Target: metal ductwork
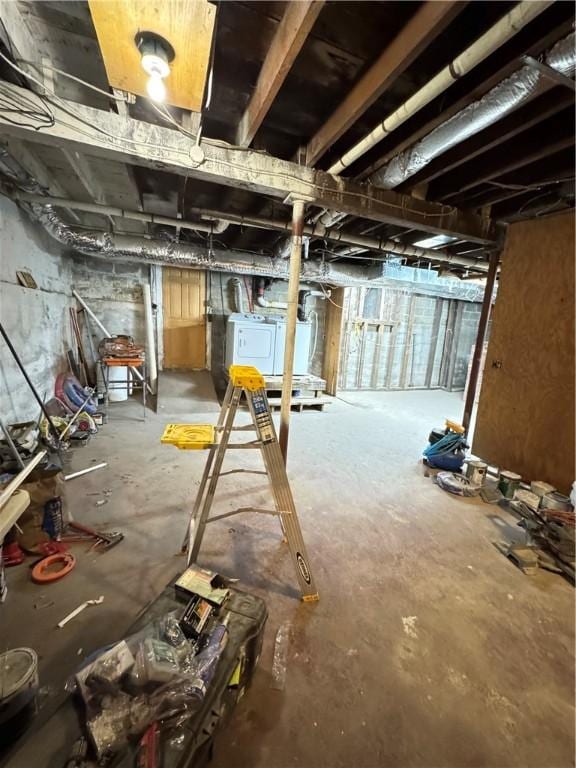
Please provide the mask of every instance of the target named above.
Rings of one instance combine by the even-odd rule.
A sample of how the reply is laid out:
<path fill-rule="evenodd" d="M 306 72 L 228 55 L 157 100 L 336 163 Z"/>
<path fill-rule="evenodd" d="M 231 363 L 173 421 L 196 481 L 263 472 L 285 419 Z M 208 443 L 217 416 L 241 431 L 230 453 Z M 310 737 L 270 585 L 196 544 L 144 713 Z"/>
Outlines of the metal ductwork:
<path fill-rule="evenodd" d="M 393 189 L 421 170 L 436 157 L 503 118 L 539 94 L 545 87 L 546 74 L 528 64 L 496 86 L 478 101 L 473 102 L 411 147 L 393 158 L 388 164 L 370 177 L 370 181 L 375 185 L 389 189 Z M 576 66 L 575 33 L 571 33 L 565 38 L 557 43 L 544 57 L 544 64 L 565 76 L 573 78 Z"/>
<path fill-rule="evenodd" d="M 461 77 L 468 73 L 499 48 L 553 3 L 549 0 L 522 0 L 502 17 L 499 21 L 439 72 L 427 83 L 344 154 L 328 169 L 329 173 L 337 175 L 341 173 L 359 159 L 396 129 L 442 93 Z"/>
<path fill-rule="evenodd" d="M 311 237 L 323 238 L 335 242 L 359 247 L 366 251 L 372 251 L 386 255 L 391 254 L 469 268 L 482 272 L 488 270 L 488 261 L 450 254 L 442 250 L 436 250 L 398 242 L 390 239 L 357 235 L 338 229 L 329 228 L 318 222 L 312 225 L 305 225 L 303 229 L 304 241 Z M 103 211 L 120 218 L 129 212 L 131 219 L 138 213 L 95 203 L 87 203 L 61 198 L 50 197 L 13 190 L 5 192 L 8 196 L 22 203 L 32 204 L 36 210 L 49 207 L 55 216 L 54 207 L 62 207 L 67 209 L 99 213 Z M 275 230 L 290 233 L 291 229 L 291 222 L 194 208 L 194 213 L 207 219 L 263 229 Z M 182 220 L 146 214 L 153 217 L 155 223 L 159 223 L 161 217 L 163 223 L 170 223 L 174 226 L 185 227 L 187 223 Z"/>
<path fill-rule="evenodd" d="M 132 261 L 209 270 L 248 275 L 255 275 L 287 280 L 289 273 L 289 261 L 264 256 L 206 248 L 201 245 L 184 244 L 147 239 L 142 237 L 76 229 L 63 221 L 51 206 L 40 206 L 32 204 L 26 206 L 32 215 L 59 243 L 80 253 L 110 260 Z M 302 264 L 301 277 L 303 281 L 345 286 L 375 285 L 374 281 L 382 275 L 382 265 L 360 267 L 352 265 L 334 265 L 310 260 Z"/>

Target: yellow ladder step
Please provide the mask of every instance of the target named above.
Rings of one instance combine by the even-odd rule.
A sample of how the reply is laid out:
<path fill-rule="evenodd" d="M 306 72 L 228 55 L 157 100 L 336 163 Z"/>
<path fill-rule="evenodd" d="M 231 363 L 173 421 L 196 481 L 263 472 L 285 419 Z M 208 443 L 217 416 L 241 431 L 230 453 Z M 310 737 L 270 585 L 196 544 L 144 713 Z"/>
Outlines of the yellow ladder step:
<path fill-rule="evenodd" d="M 208 424 L 168 424 L 161 438 L 161 443 L 174 445 L 178 448 L 184 450 L 203 450 L 211 447 L 215 441 L 215 429 L 214 425 Z"/>

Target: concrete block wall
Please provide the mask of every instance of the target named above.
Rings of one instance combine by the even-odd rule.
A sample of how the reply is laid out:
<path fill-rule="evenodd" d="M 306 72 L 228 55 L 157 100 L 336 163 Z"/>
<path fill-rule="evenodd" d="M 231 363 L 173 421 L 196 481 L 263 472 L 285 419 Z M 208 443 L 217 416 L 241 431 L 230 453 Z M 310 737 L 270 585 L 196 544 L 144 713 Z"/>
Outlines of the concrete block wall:
<path fill-rule="evenodd" d="M 0 319 L 40 396 L 52 396 L 55 375 L 66 369 L 65 353 L 70 343 L 69 307 L 73 306 L 70 288 L 71 280 L 70 262 L 60 251 L 54 241 L 40 229 L 31 224 L 26 217 L 10 200 L 0 197 Z M 0 338 L 0 413 L 6 423 L 37 419 L 41 411 L 4 341 Z M 38 285 L 37 289 L 24 288 L 19 284 L 16 275 L 17 270 L 30 271 Z"/>
<path fill-rule="evenodd" d="M 221 391 L 225 388 L 226 320 L 228 315 L 238 310 L 235 304 L 233 282 L 234 277 L 242 281 L 244 312 L 250 312 L 246 286 L 242 275 L 217 272 L 209 272 L 207 276 L 208 294 L 208 320 L 211 325 L 211 369 L 217 390 Z M 321 377 L 324 342 L 326 307 L 326 300 L 320 297 L 309 297 L 307 307 L 311 310 L 312 338 L 310 372 Z M 265 298 L 270 301 L 285 302 L 287 297 L 288 281 L 276 280 L 266 289 Z M 285 310 L 276 308 L 266 308 L 255 305 L 253 309 L 254 313 L 264 315 L 272 315 L 285 314 Z M 252 291 L 253 277 L 245 277 L 248 288 Z M 301 284 L 301 288 L 308 287 L 312 290 L 317 290 L 318 286 Z"/>
<path fill-rule="evenodd" d="M 82 296 L 110 333 L 128 333 L 140 343 L 145 343 L 144 317 L 142 299 L 142 284 L 149 280 L 149 266 L 132 263 L 111 262 L 78 254 L 64 253 L 59 245 L 12 202 L 1 196 L 0 201 L 0 319 L 41 397 L 49 399 L 53 393 L 54 382 L 58 373 L 68 370 L 66 351 L 73 347 L 69 309 L 78 305 L 72 294 L 73 287 Z M 38 419 L 39 408 L 4 341 L 0 339 L 0 414 L 6 423 Z M 16 271 L 30 271 L 38 285 L 37 289 L 21 287 L 16 276 Z M 103 335 L 93 322 L 91 327 L 95 349 Z"/>
<path fill-rule="evenodd" d="M 146 340 L 142 287 L 144 283 L 149 282 L 149 268 L 147 264 L 112 262 L 79 254 L 72 254 L 70 258 L 72 286 L 85 301 L 111 335 L 122 334 L 133 336 L 137 343 L 144 345 Z M 93 321 L 90 325 L 96 350 L 103 335 Z"/>

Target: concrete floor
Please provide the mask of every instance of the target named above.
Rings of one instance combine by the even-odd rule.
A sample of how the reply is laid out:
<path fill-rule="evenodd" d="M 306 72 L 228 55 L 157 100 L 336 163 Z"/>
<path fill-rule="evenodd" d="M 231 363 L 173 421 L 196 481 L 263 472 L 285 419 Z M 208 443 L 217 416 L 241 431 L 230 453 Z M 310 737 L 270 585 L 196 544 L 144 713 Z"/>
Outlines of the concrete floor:
<path fill-rule="evenodd" d="M 461 396 L 442 392 L 345 393 L 324 411 L 292 414 L 289 473 L 321 599 L 316 605 L 299 603 L 295 577 L 276 519 L 244 515 L 208 527 L 200 562 L 240 581 L 241 587 L 265 597 L 270 612 L 263 653 L 252 687 L 238 707 L 230 727 L 218 741 L 212 768 L 376 768 L 477 768 L 569 768 L 574 759 L 574 599 L 572 587 L 560 577 L 544 572 L 527 578 L 496 550 L 493 543 L 518 536 L 515 521 L 499 508 L 447 495 L 424 476 L 419 459 L 430 427 L 462 414 Z M 2 609 L 3 646 L 31 645 L 41 653 L 41 677 L 48 701 L 84 654 L 121 636 L 141 609 L 183 565 L 178 549 L 205 455 L 182 452 L 158 442 L 168 421 L 215 421 L 215 402 L 208 375 L 196 375 L 164 381 L 158 415 L 150 413 L 146 424 L 137 421 L 138 404 L 113 405 L 113 418 L 90 445 L 73 453 L 74 470 L 106 459 L 108 468 L 67 483 L 69 507 L 75 518 L 100 528 L 123 530 L 127 540 L 106 554 L 87 554 L 77 545 L 78 565 L 70 577 L 46 589 L 31 585 L 26 565 L 9 570 L 9 597 Z M 219 512 L 250 503 L 269 503 L 259 479 L 222 479 Z M 270 689 L 274 637 L 282 622 L 290 622 L 293 631 L 284 691 Z M 105 594 L 103 605 L 88 609 L 61 631 L 54 624 L 81 602 Z M 257 461 L 250 452 L 236 452 L 228 466 Z M 94 492 L 112 489 L 108 504 L 97 508 Z M 33 608 L 43 594 L 55 603 L 51 608 Z M 183 404 L 181 393 L 191 392 L 195 398 Z"/>

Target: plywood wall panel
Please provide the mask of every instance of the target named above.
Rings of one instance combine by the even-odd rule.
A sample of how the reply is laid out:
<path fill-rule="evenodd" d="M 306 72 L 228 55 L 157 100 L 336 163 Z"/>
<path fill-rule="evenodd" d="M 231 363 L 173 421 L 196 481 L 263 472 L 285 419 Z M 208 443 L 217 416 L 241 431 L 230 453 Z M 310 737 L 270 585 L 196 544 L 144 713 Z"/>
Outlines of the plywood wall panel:
<path fill-rule="evenodd" d="M 574 348 L 575 222 L 573 213 L 511 225 L 504 251 L 501 276 L 480 396 L 473 446 L 474 453 L 503 468 L 518 472 L 527 480 L 547 480 L 566 493 L 576 477 L 574 436 L 575 424 Z"/>

